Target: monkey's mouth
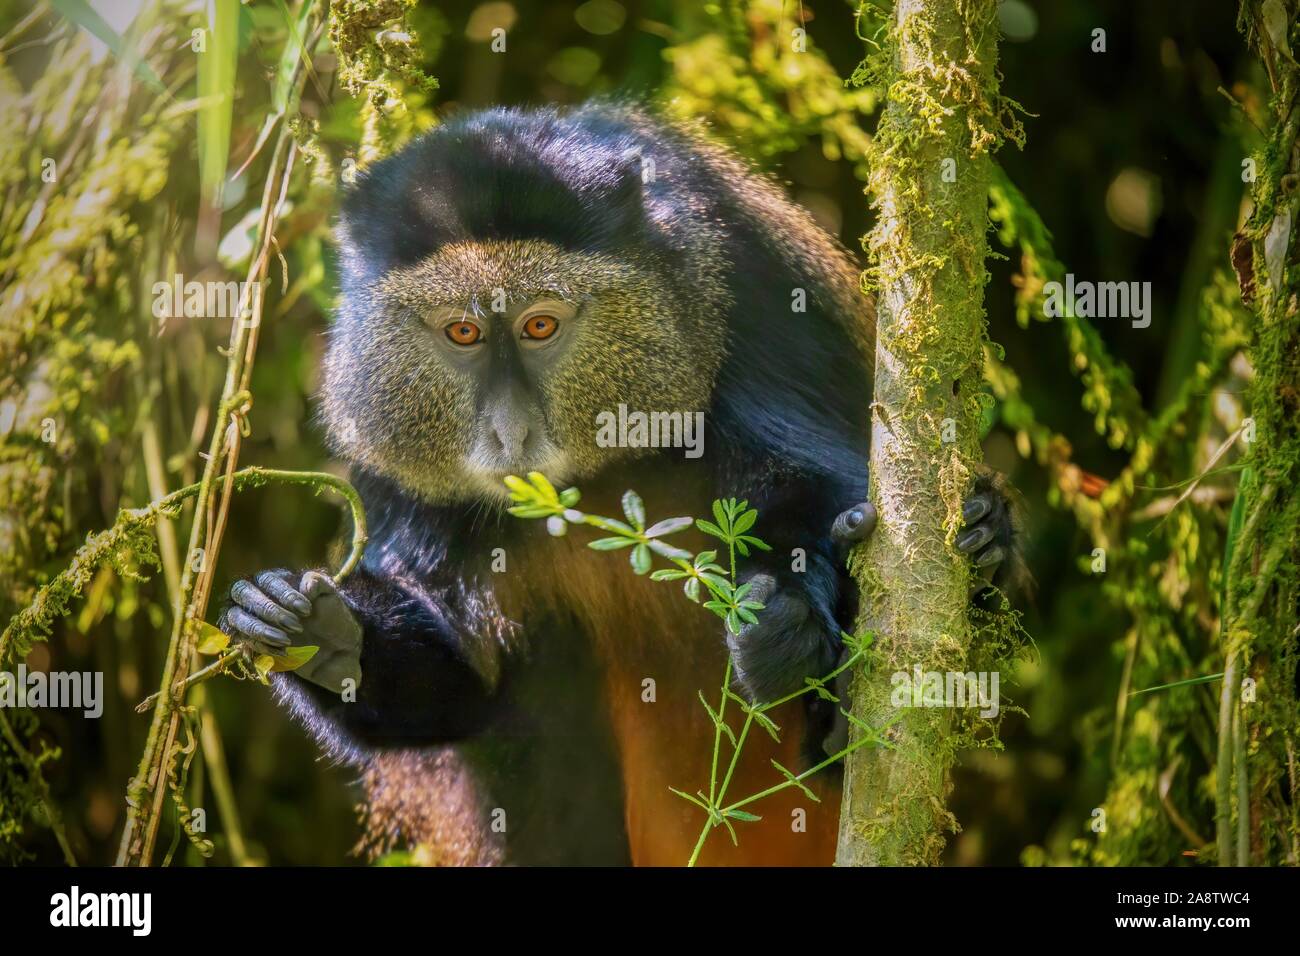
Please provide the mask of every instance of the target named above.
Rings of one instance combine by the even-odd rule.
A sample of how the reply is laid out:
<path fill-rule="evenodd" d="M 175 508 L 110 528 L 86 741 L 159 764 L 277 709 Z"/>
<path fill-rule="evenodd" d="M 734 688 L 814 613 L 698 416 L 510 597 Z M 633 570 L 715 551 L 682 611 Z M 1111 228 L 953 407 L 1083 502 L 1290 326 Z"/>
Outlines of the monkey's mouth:
<path fill-rule="evenodd" d="M 508 491 L 503 480 L 508 476 L 513 475 L 522 477 L 531 472 L 540 472 L 559 487 L 567 480 L 570 470 L 566 457 L 561 450 L 547 441 L 525 454 L 510 456 L 479 448 L 472 451 L 465 461 L 465 470 L 471 481 L 490 496 L 508 500 Z"/>

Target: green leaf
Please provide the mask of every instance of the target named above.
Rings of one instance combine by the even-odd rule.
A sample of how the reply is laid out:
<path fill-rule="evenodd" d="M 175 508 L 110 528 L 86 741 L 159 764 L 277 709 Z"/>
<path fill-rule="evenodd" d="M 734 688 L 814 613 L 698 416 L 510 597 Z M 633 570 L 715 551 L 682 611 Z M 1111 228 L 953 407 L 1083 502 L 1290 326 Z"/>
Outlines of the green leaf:
<path fill-rule="evenodd" d="M 727 817 L 747 822 L 757 822 L 763 819 L 759 816 L 739 809 L 731 809 L 724 812 Z"/>
<path fill-rule="evenodd" d="M 822 680 L 816 678 L 806 677 L 805 684 L 813 689 L 820 699 L 833 702 L 838 702 L 838 698 L 827 690 Z"/>
<path fill-rule="evenodd" d="M 752 509 L 740 515 L 734 523 L 732 527 L 732 533 L 738 535 L 750 529 L 754 524 L 757 518 L 758 514 L 757 510 Z"/>
<path fill-rule="evenodd" d="M 651 553 L 648 547 L 644 544 L 638 544 L 633 550 L 630 556 L 631 567 L 636 574 L 643 575 L 650 571 L 652 562 Z"/>
<path fill-rule="evenodd" d="M 319 650 L 318 646 L 304 645 L 306 646 L 292 646 L 285 649 L 283 654 L 275 655 L 272 670 L 276 672 L 284 672 L 296 670 L 314 657 Z"/>
<path fill-rule="evenodd" d="M 609 551 L 638 544 L 634 538 L 618 537 L 610 537 L 595 540 L 588 543 L 588 547 L 594 550 L 603 551 Z"/>
<path fill-rule="evenodd" d="M 592 516 L 595 526 L 605 530 L 614 532 L 630 536 L 636 536 L 636 531 L 632 527 L 620 521 L 612 519 L 596 516 Z"/>
<path fill-rule="evenodd" d="M 548 517 L 553 513 L 553 509 L 540 505 L 528 504 L 514 506 L 507 509 L 508 513 L 523 518 L 535 518 Z"/>
<path fill-rule="evenodd" d="M 220 208 L 228 162 L 234 101 L 240 8 L 239 0 L 211 0 L 205 53 L 197 54 L 197 84 L 200 102 L 197 128 L 200 190 L 205 201 Z"/>
<path fill-rule="evenodd" d="M 735 549 L 743 556 L 748 558 L 749 552 L 747 547 L 743 540 L 737 538 L 734 542 Z"/>
<path fill-rule="evenodd" d="M 712 723 L 716 726 L 720 726 L 722 722 L 719 716 L 710 705 L 704 696 L 702 691 L 697 690 L 698 698 L 708 714 Z"/>
<path fill-rule="evenodd" d="M 272 96 L 272 107 L 277 114 L 284 114 L 288 108 L 292 82 L 299 59 L 304 60 L 304 69 L 310 69 L 310 60 L 305 49 L 306 29 L 314 4 L 308 0 L 303 0 L 296 21 L 283 0 L 276 1 L 285 19 L 287 31 L 286 41 L 281 55 Z"/>
<path fill-rule="evenodd" d="M 769 552 L 773 549 L 766 542 L 756 537 L 749 535 L 745 535 L 740 540 L 765 552 Z"/>
<path fill-rule="evenodd" d="M 512 474 L 504 476 L 502 480 L 508 489 L 517 495 L 522 496 L 518 500 L 531 500 L 535 497 L 534 490 L 530 485 L 521 478 Z"/>
<path fill-rule="evenodd" d="M 571 487 L 559 493 L 559 502 L 567 508 L 571 508 L 579 502 L 581 496 L 577 488 Z"/>
<path fill-rule="evenodd" d="M 84 0 L 52 0 L 52 7 L 65 17 L 102 41 L 117 58 L 127 65 L 148 85 L 158 93 L 165 93 L 166 89 L 161 79 L 151 66 L 140 58 L 138 52 L 128 46 L 121 35 L 115 32 L 103 17 Z"/>
<path fill-rule="evenodd" d="M 680 548 L 675 547 L 663 541 L 657 540 L 650 540 L 647 544 L 650 549 L 656 553 L 670 560 L 677 560 L 688 561 L 692 556 L 690 552 Z"/>
<path fill-rule="evenodd" d="M 695 603 L 699 603 L 700 595 L 700 583 L 698 579 L 694 578 L 689 578 L 684 585 L 684 592 L 686 597 Z"/>
<path fill-rule="evenodd" d="M 764 712 L 757 708 L 751 708 L 752 717 L 772 738 L 776 742 L 780 743 L 779 726 L 767 716 Z"/>
<path fill-rule="evenodd" d="M 717 574 L 709 572 L 700 572 L 699 577 L 715 586 L 719 592 L 729 597 L 731 596 L 731 586 L 729 580 Z"/>
<path fill-rule="evenodd" d="M 559 503 L 558 493 L 546 476 L 540 472 L 528 472 L 528 479 L 546 501 L 557 504 Z"/>
<path fill-rule="evenodd" d="M 229 636 L 210 623 L 200 621 L 197 626 L 198 636 L 196 647 L 197 652 L 204 655 L 216 655 L 221 653 L 229 646 L 230 640 Z"/>
<path fill-rule="evenodd" d="M 728 525 L 728 518 L 722 501 L 715 499 L 712 505 L 712 512 L 718 527 L 724 527 Z"/>
<path fill-rule="evenodd" d="M 645 524 L 645 511 L 643 501 L 635 491 L 628 489 L 622 497 L 622 505 L 624 513 L 630 523 L 638 530 L 643 529 Z"/>
<path fill-rule="evenodd" d="M 716 525 L 703 519 L 697 519 L 695 523 L 697 528 L 703 532 L 723 540 L 728 540 L 728 536 Z"/>
<path fill-rule="evenodd" d="M 709 813 L 710 808 L 707 803 L 673 787 L 669 787 L 671 792 L 699 807 Z"/>
<path fill-rule="evenodd" d="M 668 581 L 679 580 L 688 576 L 687 572 L 676 569 L 659 569 L 651 573 L 650 578 L 655 581 Z"/>
<path fill-rule="evenodd" d="M 845 632 L 841 631 L 840 637 L 844 647 L 853 653 L 864 653 L 869 649 L 874 640 L 874 632 L 867 630 L 858 635 L 851 635 Z"/>
<path fill-rule="evenodd" d="M 1135 696 L 1147 693 L 1180 687 L 1197 685 L 1221 680 L 1225 676 L 1223 672 L 1191 678 L 1131 691 L 1128 696 Z"/>
<path fill-rule="evenodd" d="M 705 603 L 703 606 L 711 611 L 719 617 L 725 619 L 729 612 L 729 606 L 721 602 L 714 600 Z"/>
<path fill-rule="evenodd" d="M 815 802 L 820 802 L 820 798 L 811 790 L 792 772 L 773 759 L 771 763 L 788 781 L 798 788 L 808 797 Z"/>
<path fill-rule="evenodd" d="M 257 657 L 254 662 L 254 666 L 259 680 L 264 684 L 269 683 L 267 675 L 273 670 L 275 663 L 275 658 L 268 654 L 262 654 Z"/>
<path fill-rule="evenodd" d="M 675 533 L 686 528 L 691 527 L 694 523 L 694 519 L 687 517 L 678 517 L 660 520 L 645 531 L 646 537 L 651 538 Z"/>

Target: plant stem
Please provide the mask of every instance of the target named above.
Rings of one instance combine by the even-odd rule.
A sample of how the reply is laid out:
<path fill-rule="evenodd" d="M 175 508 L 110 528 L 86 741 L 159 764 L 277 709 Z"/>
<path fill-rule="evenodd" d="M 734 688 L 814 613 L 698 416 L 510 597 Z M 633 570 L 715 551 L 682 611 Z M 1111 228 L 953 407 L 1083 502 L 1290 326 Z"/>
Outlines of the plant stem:
<path fill-rule="evenodd" d="M 186 677 L 182 683 L 174 688 L 173 692 L 178 700 L 183 699 L 184 692 L 193 686 L 225 672 L 233 660 L 240 656 L 243 651 L 241 647 L 236 647 L 228 651 L 211 664 Z M 137 713 L 143 713 L 158 700 L 161 690 L 150 695 L 135 707 Z"/>
<path fill-rule="evenodd" d="M 265 278 L 278 217 L 284 203 L 296 153 L 296 144 L 287 121 L 281 126 L 268 167 L 256 233 L 256 253 L 249 266 L 238 318 L 233 322 L 224 384 L 204 464 L 179 592 L 187 602 L 183 612 L 175 615 L 165 658 L 158 700 L 136 776 L 128 787 L 128 816 L 119 847 L 117 865 L 148 865 L 152 857 L 180 719 L 177 703 L 167 689 L 185 680 L 194 655 L 194 623 L 204 617 L 231 492 L 231 482 L 223 482 L 221 501 L 216 507 L 218 473 L 232 476 L 252 399 L 248 389 L 262 315 L 262 283 Z M 316 37 L 323 14 L 319 0 L 303 0 L 311 5 L 303 35 Z M 289 87 L 295 110 L 305 76 L 304 57 L 295 62 Z M 194 568 L 193 555 L 204 555 L 197 572 Z"/>
<path fill-rule="evenodd" d="M 839 761 L 866 745 L 880 743 L 878 739 L 870 736 L 863 737 L 815 765 L 790 779 L 785 780 L 753 795 L 733 803 L 722 809 L 724 814 L 745 806 L 797 784 Z"/>
<path fill-rule="evenodd" d="M 1215 770 L 1216 792 L 1216 839 L 1218 850 L 1218 861 L 1220 866 L 1232 866 L 1235 861 L 1234 833 L 1231 824 L 1233 785 L 1233 732 L 1234 691 L 1237 684 L 1238 655 L 1234 649 L 1229 654 L 1221 687 L 1216 766 Z"/>

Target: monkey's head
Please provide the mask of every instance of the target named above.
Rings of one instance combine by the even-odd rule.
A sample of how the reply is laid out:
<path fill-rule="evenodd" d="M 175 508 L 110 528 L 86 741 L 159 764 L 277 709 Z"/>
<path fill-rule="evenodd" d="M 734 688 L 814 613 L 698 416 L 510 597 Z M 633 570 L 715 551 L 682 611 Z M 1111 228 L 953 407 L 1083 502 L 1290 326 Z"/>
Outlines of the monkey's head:
<path fill-rule="evenodd" d="M 582 116 L 496 110 L 448 123 L 365 172 L 345 200 L 339 231 L 344 292 L 326 356 L 321 404 L 332 446 L 341 454 L 432 502 L 448 502 L 479 496 L 504 497 L 501 476 L 537 470 L 558 482 L 588 479 L 611 463 L 643 451 L 597 445 L 598 416 L 624 405 L 638 411 L 705 411 L 723 355 L 723 299 L 716 237 L 701 217 L 644 176 L 654 145 L 641 141 L 631 127 L 613 128 Z M 673 173 L 653 166 L 655 179 Z"/>

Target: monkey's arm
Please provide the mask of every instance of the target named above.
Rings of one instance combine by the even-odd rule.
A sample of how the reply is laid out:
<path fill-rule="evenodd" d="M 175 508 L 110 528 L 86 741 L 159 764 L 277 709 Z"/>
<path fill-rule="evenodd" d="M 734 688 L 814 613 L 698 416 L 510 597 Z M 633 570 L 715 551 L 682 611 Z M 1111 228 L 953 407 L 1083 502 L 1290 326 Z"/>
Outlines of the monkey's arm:
<path fill-rule="evenodd" d="M 461 739 L 483 729 L 493 716 L 498 696 L 494 668 L 486 665 L 475 644 L 482 622 L 475 620 L 475 601 L 461 600 L 453 608 L 442 597 L 408 581 L 400 582 L 359 569 L 339 588 L 319 572 L 267 571 L 231 586 L 231 603 L 219 623 L 228 634 L 276 649 L 291 646 L 319 646 L 318 654 L 296 672 L 275 675 L 275 691 L 330 753 L 353 758 L 376 748 L 424 745 Z"/>

